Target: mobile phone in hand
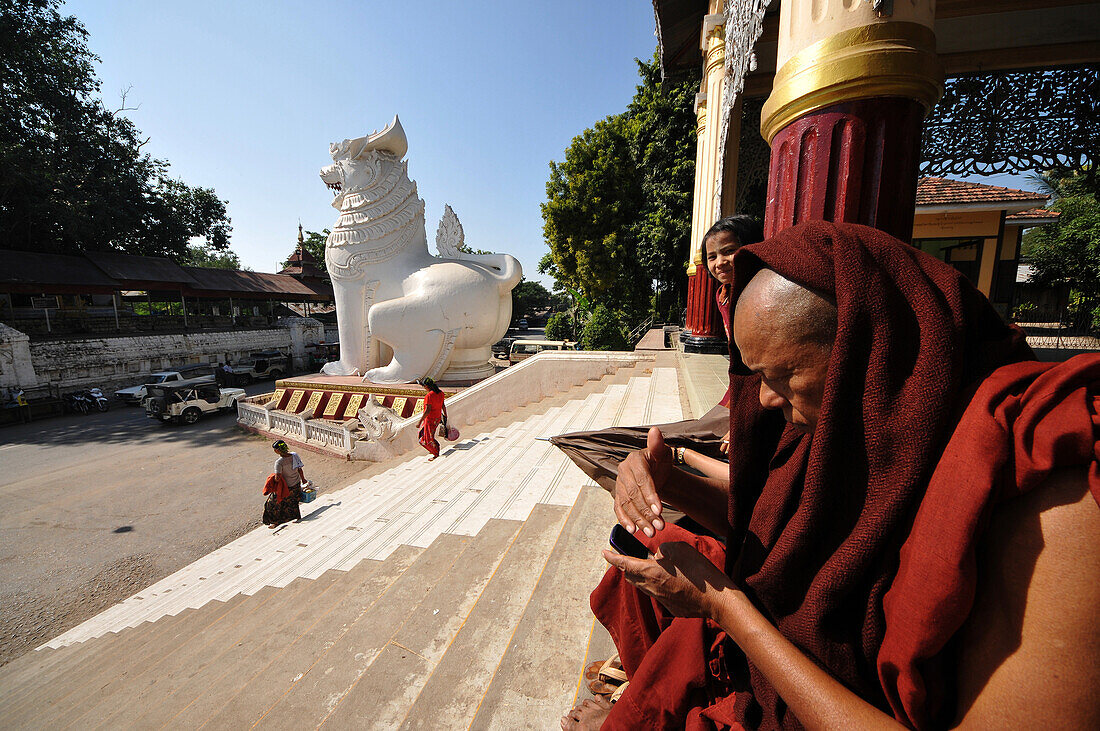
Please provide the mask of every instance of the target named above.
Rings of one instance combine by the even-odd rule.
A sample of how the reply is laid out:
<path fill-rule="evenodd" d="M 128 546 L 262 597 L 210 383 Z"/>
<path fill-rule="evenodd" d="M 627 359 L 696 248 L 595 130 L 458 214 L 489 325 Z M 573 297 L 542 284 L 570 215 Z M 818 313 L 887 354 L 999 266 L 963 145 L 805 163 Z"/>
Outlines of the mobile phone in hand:
<path fill-rule="evenodd" d="M 619 524 L 616 524 L 612 530 L 609 541 L 612 549 L 621 554 L 647 560 L 650 554 L 648 549 L 641 541 Z"/>

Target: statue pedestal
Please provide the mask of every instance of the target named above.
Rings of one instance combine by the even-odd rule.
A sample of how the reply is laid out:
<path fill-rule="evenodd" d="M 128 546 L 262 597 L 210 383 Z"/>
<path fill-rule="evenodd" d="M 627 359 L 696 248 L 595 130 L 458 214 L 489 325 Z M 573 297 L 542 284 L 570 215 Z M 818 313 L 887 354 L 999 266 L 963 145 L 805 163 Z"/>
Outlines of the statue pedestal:
<path fill-rule="evenodd" d="M 275 402 L 274 409 L 296 415 L 312 410 L 314 419 L 322 419 L 340 422 L 356 417 L 359 411 L 367 400 L 372 400 L 377 404 L 389 409 L 399 418 L 407 418 L 423 411 L 425 389 L 417 384 L 376 384 L 365 382 L 359 376 L 335 376 L 323 374 L 276 380 L 276 389 L 272 397 Z M 462 388 L 440 384 L 447 398 L 457 394 Z"/>

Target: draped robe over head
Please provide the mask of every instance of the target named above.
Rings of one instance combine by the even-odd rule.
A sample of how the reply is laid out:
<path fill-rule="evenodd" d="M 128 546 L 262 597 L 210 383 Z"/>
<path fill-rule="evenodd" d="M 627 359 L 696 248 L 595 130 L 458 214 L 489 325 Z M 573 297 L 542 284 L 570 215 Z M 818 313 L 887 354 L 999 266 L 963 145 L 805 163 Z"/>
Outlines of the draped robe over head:
<path fill-rule="evenodd" d="M 968 515 L 986 513 L 999 496 L 994 488 L 1012 454 L 1021 459 L 1009 436 L 1016 423 L 1003 415 L 997 424 L 987 418 L 1004 399 L 1019 399 L 1035 377 L 1051 367 L 1036 363 L 1021 330 L 1003 322 L 983 295 L 955 269 L 877 230 L 857 225 L 809 222 L 737 252 L 732 303 L 763 266 L 836 302 L 838 320 L 818 422 L 812 435 L 787 426 L 777 440 L 759 403 L 759 378 L 748 374 L 734 345 L 731 349 L 731 482 L 727 550 L 708 544 L 699 547 L 725 570 L 787 639 L 859 696 L 910 725 L 940 724 L 952 707 L 941 664 L 933 662 L 969 612 L 970 601 L 959 601 L 945 623 L 941 607 L 912 602 L 921 589 L 910 583 L 894 591 L 890 628 L 883 600 L 896 577 L 906 539 L 928 540 L 910 529 L 949 440 L 961 445 L 937 479 L 946 481 L 959 462 L 985 465 L 965 495 L 941 489 L 936 498 Z M 626 691 L 604 728 L 621 728 L 660 717 L 667 705 L 666 722 L 694 728 L 729 727 L 792 728 L 800 726 L 766 678 L 711 621 L 668 618 L 659 607 L 628 596 L 633 590 L 612 568 L 592 596 L 593 609 L 618 643 L 644 636 L 630 655 L 640 687 Z M 1082 367 L 1056 369 L 1081 406 L 1072 421 L 1048 420 L 1049 430 L 1077 433 L 1076 449 L 1064 451 L 1060 464 L 1089 465 L 1097 476 L 1094 430 L 1099 357 Z M 980 521 L 974 519 L 951 534 L 952 544 L 939 547 L 958 561 L 921 574 L 921 557 L 908 547 L 908 572 L 957 592 L 973 594 L 973 577 L 957 574 L 973 551 Z M 999 457 L 967 452 L 965 441 L 982 430 L 1008 443 Z M 955 428 L 983 381 L 1001 367 L 992 395 L 985 392 L 961 435 Z M 1048 460 L 1028 477 L 1032 486 L 1059 461 Z M 897 632 L 920 622 L 939 628 L 934 638 L 931 631 Z M 880 650 L 889 636 L 888 652 L 880 677 Z M 677 697 L 675 683 L 681 680 L 689 686 Z M 667 538 L 659 532 L 651 548 Z"/>

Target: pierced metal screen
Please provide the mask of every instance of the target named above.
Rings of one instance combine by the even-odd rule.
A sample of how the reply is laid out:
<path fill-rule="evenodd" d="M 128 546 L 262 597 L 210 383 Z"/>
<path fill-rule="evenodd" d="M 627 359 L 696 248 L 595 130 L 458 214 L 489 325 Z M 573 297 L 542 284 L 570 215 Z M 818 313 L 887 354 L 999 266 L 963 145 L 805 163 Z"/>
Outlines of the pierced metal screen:
<path fill-rule="evenodd" d="M 1049 169 L 1058 166 L 1075 167 L 1083 163 L 1095 165 L 1100 161 L 1100 65 L 1093 64 L 1075 67 L 987 73 L 957 77 L 947 80 L 944 96 L 924 121 L 920 174 L 937 176 L 999 173 Z"/>

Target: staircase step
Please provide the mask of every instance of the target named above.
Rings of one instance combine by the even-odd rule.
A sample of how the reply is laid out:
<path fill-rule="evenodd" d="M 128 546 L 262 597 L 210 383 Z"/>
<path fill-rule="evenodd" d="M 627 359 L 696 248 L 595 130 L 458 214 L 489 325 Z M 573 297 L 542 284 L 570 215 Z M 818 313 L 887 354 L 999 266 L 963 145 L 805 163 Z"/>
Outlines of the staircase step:
<path fill-rule="evenodd" d="M 588 486 L 582 491 L 556 544 L 540 580 L 473 721 L 472 727 L 483 729 L 511 729 L 529 727 L 533 718 L 541 728 L 549 727 L 577 698 L 592 618 L 587 597 L 608 568 L 599 551 L 607 545 L 607 535 L 613 522 L 612 498 L 605 490 Z"/>
<path fill-rule="evenodd" d="M 243 633 L 236 641 L 224 646 L 216 657 L 182 684 L 174 684 L 166 695 L 157 702 L 133 713 L 110 719 L 113 726 L 161 727 L 187 711 L 198 702 L 197 712 L 208 706 L 210 691 L 231 685 L 243 675 L 255 674 L 264 662 L 265 653 L 270 653 L 273 646 L 287 647 L 297 635 L 317 617 L 314 607 L 327 606 L 338 601 L 378 571 L 382 564 L 368 561 L 353 572 L 331 572 L 318 580 L 301 579 L 287 588 L 303 585 L 303 590 L 269 622 L 257 624 Z"/>
<path fill-rule="evenodd" d="M 183 619 L 175 626 L 166 625 L 163 630 L 155 624 L 126 630 L 118 637 L 112 635 L 109 639 L 117 640 L 129 636 L 144 641 L 138 650 L 127 652 L 128 643 L 120 642 L 117 647 L 110 647 L 104 652 L 97 652 L 97 647 L 89 645 L 79 656 L 82 660 L 51 681 L 41 683 L 34 693 L 25 699 L 19 707 L 11 709 L 13 718 L 25 718 L 29 728 L 42 728 L 48 720 L 69 714 L 88 698 L 98 696 L 119 679 L 139 673 L 147 666 L 158 661 L 160 657 L 192 640 L 198 634 L 222 621 L 232 622 L 252 611 L 246 599 L 242 598 L 232 605 L 222 604 L 212 605 Z M 254 600 L 265 601 L 275 595 L 273 590 Z"/>
<path fill-rule="evenodd" d="M 420 603 L 430 590 L 454 565 L 472 539 L 458 536 L 442 536 L 420 555 L 414 563 L 387 585 L 372 587 L 338 605 L 324 622 L 316 624 L 297 641 L 288 652 L 240 690 L 231 701 L 208 721 L 213 728 L 234 728 L 249 727 L 265 720 L 282 699 L 298 683 L 308 678 L 311 685 L 327 689 L 316 698 L 323 706 L 338 700 L 347 688 L 385 645 L 406 614 Z M 270 721 L 278 721 L 276 713 Z"/>
<path fill-rule="evenodd" d="M 155 725 L 146 717 L 168 720 L 201 693 L 209 678 L 222 676 L 223 669 L 242 656 L 247 656 L 270 636 L 282 634 L 287 626 L 304 613 L 304 608 L 314 597 L 331 595 L 349 580 L 349 576 L 333 574 L 316 581 L 300 580 L 277 592 L 289 596 L 279 604 L 269 603 L 260 611 L 235 625 L 232 631 L 196 647 L 175 663 L 176 671 L 170 666 L 162 669 L 145 689 L 145 696 L 137 702 L 121 706 L 101 723 L 105 728 L 118 728 Z M 205 635 L 197 641 L 206 640 Z"/>
<path fill-rule="evenodd" d="M 240 712 L 239 700 L 251 701 L 249 688 L 273 681 L 270 690 L 277 691 L 276 698 L 310 667 L 316 655 L 340 635 L 364 605 L 381 593 L 412 565 L 421 553 L 419 549 L 405 547 L 396 551 L 384 562 L 365 561 L 352 572 L 329 572 L 343 577 L 322 595 L 304 598 L 300 605 L 302 611 L 280 631 L 257 637 L 261 643 L 248 655 L 222 667 L 220 675 L 212 675 L 189 704 L 163 723 L 169 728 L 195 729 L 210 721 L 214 728 L 225 722 L 224 716 L 216 722 L 212 720 L 232 705 Z M 152 714 L 149 721 L 160 721 L 165 714 Z"/>
<path fill-rule="evenodd" d="M 496 572 L 420 693 L 401 727 L 430 729 L 467 728 L 470 723 L 524 612 L 568 516 L 568 510 L 559 507 L 540 505 L 533 510 Z M 349 696 L 334 713 L 333 720 L 371 725 L 372 709 L 361 694 L 359 698 Z"/>
<path fill-rule="evenodd" d="M 467 546 L 450 571 L 443 575 L 419 604 L 404 612 L 388 637 L 380 637 L 368 647 L 379 647 L 378 652 L 365 663 L 355 659 L 364 649 L 362 642 L 348 643 L 344 648 L 334 647 L 325 661 L 336 670 L 322 674 L 315 672 L 303 679 L 264 720 L 263 728 L 294 729 L 325 723 L 332 728 L 363 725 L 353 721 L 355 709 L 369 708 L 370 725 L 392 727 L 404 717 L 422 686 L 445 652 L 515 539 L 522 524 L 508 521 L 494 521 L 486 526 Z M 317 698 L 334 698 L 338 692 L 340 698 L 332 711 L 318 706 Z M 359 621 L 376 624 L 377 620 L 367 616 Z M 342 660 L 337 656 L 341 651 L 345 656 Z"/>
<path fill-rule="evenodd" d="M 102 724 L 110 728 L 121 727 L 114 718 L 126 716 L 164 698 L 219 656 L 223 650 L 255 628 L 274 622 L 312 588 L 307 582 L 301 582 L 292 587 L 287 587 L 280 591 L 268 590 L 263 598 L 256 597 L 239 605 L 241 612 L 225 616 L 196 633 L 181 644 L 166 645 L 153 655 L 147 663 L 133 666 L 109 683 L 96 689 L 78 702 L 63 710 L 60 717 L 79 728 L 93 728 Z"/>

